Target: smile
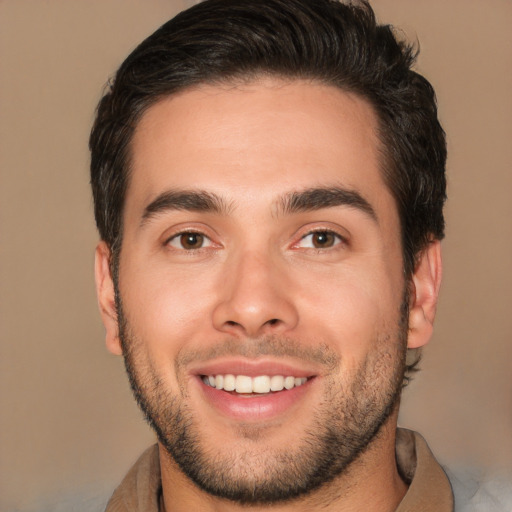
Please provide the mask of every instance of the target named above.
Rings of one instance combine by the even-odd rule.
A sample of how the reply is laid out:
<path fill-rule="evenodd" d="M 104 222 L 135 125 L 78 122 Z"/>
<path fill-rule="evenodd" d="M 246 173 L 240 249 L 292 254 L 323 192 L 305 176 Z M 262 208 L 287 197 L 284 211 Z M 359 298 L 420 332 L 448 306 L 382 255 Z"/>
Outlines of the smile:
<path fill-rule="evenodd" d="M 289 390 L 301 386 L 309 380 L 305 377 L 299 377 L 279 375 L 261 375 L 253 377 L 245 375 L 221 374 L 216 375 L 205 375 L 201 376 L 202 380 L 204 384 L 218 390 L 223 390 L 229 392 L 234 392 L 240 394 L 254 394 L 258 395 L 267 394 L 271 392 L 278 392 L 284 390 Z"/>

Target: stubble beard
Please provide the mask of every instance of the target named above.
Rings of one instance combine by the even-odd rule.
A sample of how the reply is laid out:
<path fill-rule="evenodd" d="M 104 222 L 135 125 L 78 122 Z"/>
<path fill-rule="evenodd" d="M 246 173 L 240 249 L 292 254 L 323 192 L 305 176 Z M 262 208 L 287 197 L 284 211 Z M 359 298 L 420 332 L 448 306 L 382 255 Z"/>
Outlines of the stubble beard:
<path fill-rule="evenodd" d="M 252 447 L 237 453 L 229 453 L 229 447 L 214 447 L 207 436 L 207 426 L 202 428 L 187 402 L 186 391 L 167 389 L 148 361 L 143 341 L 134 335 L 123 312 L 121 301 L 117 293 L 117 307 L 120 335 L 126 369 L 135 398 L 145 417 L 156 433 L 160 442 L 184 474 L 206 493 L 245 505 L 267 505 L 290 501 L 307 495 L 346 472 L 350 467 L 368 448 L 399 403 L 404 374 L 407 339 L 407 302 L 402 303 L 400 321 L 393 334 L 385 334 L 375 341 L 375 351 L 369 354 L 354 373 L 351 384 L 343 385 L 333 375 L 324 385 L 324 397 L 311 413 L 312 422 L 293 446 L 281 449 L 265 446 L 265 427 L 260 429 L 241 426 L 236 434 Z M 259 339 L 258 346 L 261 354 L 272 355 L 282 354 L 287 340 Z M 338 360 L 338 355 L 326 354 L 326 360 Z"/>

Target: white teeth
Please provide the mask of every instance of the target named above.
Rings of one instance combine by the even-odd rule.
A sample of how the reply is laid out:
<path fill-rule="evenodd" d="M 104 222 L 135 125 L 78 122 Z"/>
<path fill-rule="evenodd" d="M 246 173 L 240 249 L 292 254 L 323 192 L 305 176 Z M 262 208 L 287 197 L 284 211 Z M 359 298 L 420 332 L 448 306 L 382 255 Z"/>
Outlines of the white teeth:
<path fill-rule="evenodd" d="M 283 390 L 284 386 L 284 378 L 283 376 L 275 375 L 277 376 L 272 376 L 270 379 L 270 390 L 273 391 L 279 391 Z"/>
<path fill-rule="evenodd" d="M 218 389 L 223 389 L 224 377 L 223 375 L 218 375 L 216 376 L 215 377 L 215 387 Z"/>
<path fill-rule="evenodd" d="M 252 379 L 252 391 L 255 393 L 269 393 L 271 389 L 270 384 L 270 377 L 266 376 L 259 376 Z"/>
<path fill-rule="evenodd" d="M 224 390 L 227 391 L 234 391 L 236 387 L 236 380 L 235 376 L 231 374 L 228 374 L 224 376 Z"/>
<path fill-rule="evenodd" d="M 252 381 L 251 377 L 242 375 L 238 375 L 236 378 L 236 383 L 235 388 L 237 393 L 252 393 Z"/>
<path fill-rule="evenodd" d="M 290 376 L 289 376 L 284 379 L 284 387 L 288 390 L 292 389 L 295 385 L 295 378 Z"/>
<path fill-rule="evenodd" d="M 238 393 L 249 394 L 253 393 L 258 394 L 266 394 L 272 391 L 276 392 L 284 389 L 288 390 L 302 385 L 307 382 L 307 377 L 298 377 L 277 375 L 269 376 L 265 375 L 257 376 L 252 378 L 244 375 L 222 374 L 202 376 L 202 381 L 206 384 L 219 390 L 234 391 Z"/>

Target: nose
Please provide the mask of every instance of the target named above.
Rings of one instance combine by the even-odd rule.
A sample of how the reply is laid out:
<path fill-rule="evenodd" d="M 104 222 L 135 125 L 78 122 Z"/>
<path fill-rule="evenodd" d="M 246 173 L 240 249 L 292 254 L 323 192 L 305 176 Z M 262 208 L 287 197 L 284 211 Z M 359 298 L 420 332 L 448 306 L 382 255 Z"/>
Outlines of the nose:
<path fill-rule="evenodd" d="M 295 305 L 293 289 L 284 269 L 275 263 L 269 255 L 245 252 L 235 260 L 227 263 L 220 298 L 213 311 L 213 324 L 216 329 L 227 334 L 244 335 L 248 337 L 255 337 L 267 334 L 283 334 L 290 331 L 296 327 L 299 317 Z"/>

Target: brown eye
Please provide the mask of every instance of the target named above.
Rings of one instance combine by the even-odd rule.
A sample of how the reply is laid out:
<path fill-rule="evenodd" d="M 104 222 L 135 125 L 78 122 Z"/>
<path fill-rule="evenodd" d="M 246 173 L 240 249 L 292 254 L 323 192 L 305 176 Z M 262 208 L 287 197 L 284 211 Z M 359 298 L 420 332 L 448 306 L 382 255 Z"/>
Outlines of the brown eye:
<path fill-rule="evenodd" d="M 317 232 L 312 234 L 312 243 L 315 248 L 326 248 L 331 247 L 335 244 L 336 240 L 334 233 L 330 232 Z"/>
<path fill-rule="evenodd" d="M 209 246 L 211 243 L 208 237 L 200 233 L 192 232 L 186 232 L 177 235 L 169 240 L 168 244 L 173 247 L 177 249 L 186 250 L 195 250 L 203 248 Z"/>
<path fill-rule="evenodd" d="M 308 234 L 303 237 L 299 245 L 300 247 L 305 248 L 324 249 L 328 249 L 333 247 L 337 245 L 342 241 L 340 236 L 335 233 L 331 231 L 316 231 Z"/>
<path fill-rule="evenodd" d="M 180 236 L 180 243 L 184 249 L 197 249 L 202 247 L 204 238 L 203 235 L 196 233 L 185 233 Z"/>

